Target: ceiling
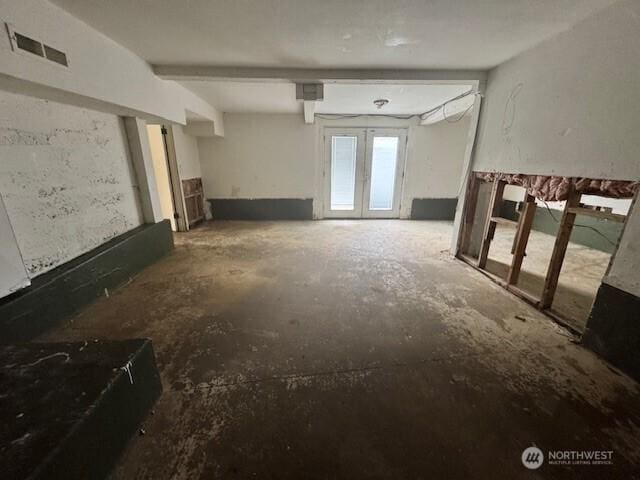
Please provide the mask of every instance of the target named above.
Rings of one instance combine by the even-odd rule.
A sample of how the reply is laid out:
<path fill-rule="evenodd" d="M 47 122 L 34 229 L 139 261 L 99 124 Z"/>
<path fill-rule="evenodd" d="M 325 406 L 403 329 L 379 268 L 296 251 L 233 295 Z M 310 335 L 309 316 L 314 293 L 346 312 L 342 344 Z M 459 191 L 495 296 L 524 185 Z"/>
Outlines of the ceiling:
<path fill-rule="evenodd" d="M 383 114 L 402 115 L 422 113 L 454 97 L 471 89 L 471 85 L 431 85 L 363 84 L 339 84 L 333 83 L 324 85 L 324 100 L 317 103 L 316 113 L 335 114 Z M 302 102 L 296 100 L 295 83 L 269 83 L 217 81 L 213 82 L 201 81 L 180 82 L 202 98 L 217 107 L 221 111 L 231 113 L 302 113 Z M 379 110 L 373 103 L 374 99 L 389 99 L 389 104 Z"/>
<path fill-rule="evenodd" d="M 395 115 L 418 114 L 423 113 L 458 95 L 470 90 L 472 85 L 401 85 L 379 84 L 329 84 L 324 86 L 324 101 L 317 103 L 316 113 L 343 114 L 391 114 Z M 386 99 L 390 102 L 379 110 L 373 103 L 377 99 Z"/>
<path fill-rule="evenodd" d="M 614 0 L 265 0 L 52 0 L 58 5 L 96 28 L 153 64 L 208 65 L 337 68 L 455 68 L 484 69 L 493 67 L 550 36 L 566 29 L 597 10 L 611 4 Z"/>

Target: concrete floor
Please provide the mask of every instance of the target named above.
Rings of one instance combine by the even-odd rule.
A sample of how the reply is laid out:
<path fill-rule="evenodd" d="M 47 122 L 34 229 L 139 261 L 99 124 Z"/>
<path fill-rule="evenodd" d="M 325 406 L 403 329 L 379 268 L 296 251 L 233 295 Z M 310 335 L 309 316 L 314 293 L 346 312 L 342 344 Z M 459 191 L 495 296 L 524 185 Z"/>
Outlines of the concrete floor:
<path fill-rule="evenodd" d="M 147 435 L 134 437 L 113 474 L 113 479 L 276 478 L 280 479 L 439 478 L 633 478 L 640 462 L 640 392 L 638 385 L 580 346 L 560 327 L 468 266 L 448 256 L 452 225 L 444 222 L 390 221 L 322 221 L 314 222 L 216 222 L 177 236 L 175 253 L 148 268 L 127 285 L 104 298 L 41 340 L 150 337 L 153 341 L 165 391 L 144 426 Z M 613 466 L 544 466 L 532 472 L 521 465 L 521 451 L 534 443 L 543 450 L 613 449 Z"/>
<path fill-rule="evenodd" d="M 551 308 L 559 314 L 578 331 L 583 331 L 598 289 L 608 266 L 611 255 L 585 246 L 570 242 L 567 249 L 553 303 Z M 555 237 L 538 231 L 532 231 L 527 246 L 527 254 L 524 259 L 518 285 L 523 290 L 539 298 L 542 293 L 546 274 L 555 242 Z M 512 257 L 511 251 L 516 229 L 505 226 L 498 226 L 490 248 L 486 270 L 506 280 Z"/>

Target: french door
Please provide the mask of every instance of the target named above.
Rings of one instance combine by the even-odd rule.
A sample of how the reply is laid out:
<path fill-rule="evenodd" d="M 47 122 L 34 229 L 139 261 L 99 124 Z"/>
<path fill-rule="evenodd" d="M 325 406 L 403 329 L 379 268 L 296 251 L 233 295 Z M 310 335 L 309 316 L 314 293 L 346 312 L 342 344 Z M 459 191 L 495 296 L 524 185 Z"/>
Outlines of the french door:
<path fill-rule="evenodd" d="M 405 161 L 406 129 L 356 128 L 325 128 L 325 174 L 324 217 L 331 218 L 399 218 L 402 181 Z"/>

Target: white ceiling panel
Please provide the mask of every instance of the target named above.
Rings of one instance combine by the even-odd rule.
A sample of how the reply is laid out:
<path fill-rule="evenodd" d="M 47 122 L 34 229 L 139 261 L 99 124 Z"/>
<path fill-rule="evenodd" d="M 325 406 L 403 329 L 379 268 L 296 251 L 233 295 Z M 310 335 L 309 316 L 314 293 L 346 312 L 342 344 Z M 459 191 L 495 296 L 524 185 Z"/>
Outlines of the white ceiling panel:
<path fill-rule="evenodd" d="M 592 13 L 613 3 L 614 0 L 297 0 L 54 0 L 52 1 L 154 64 L 258 66 L 326 68 L 458 68 L 481 69 L 493 67 L 547 38 L 570 27 Z"/>

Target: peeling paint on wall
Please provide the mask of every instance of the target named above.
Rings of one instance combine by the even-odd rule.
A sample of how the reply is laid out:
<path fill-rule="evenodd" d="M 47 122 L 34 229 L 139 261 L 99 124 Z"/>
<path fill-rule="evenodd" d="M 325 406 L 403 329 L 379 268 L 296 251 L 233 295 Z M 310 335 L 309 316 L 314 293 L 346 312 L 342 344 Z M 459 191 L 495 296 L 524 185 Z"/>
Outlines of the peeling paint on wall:
<path fill-rule="evenodd" d="M 30 276 L 39 275 L 96 247 L 110 239 L 140 225 L 142 221 L 134 173 L 130 161 L 123 126 L 119 117 L 70 106 L 23 96 L 0 92 L 0 189 Z"/>

